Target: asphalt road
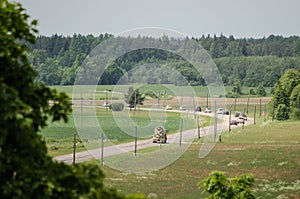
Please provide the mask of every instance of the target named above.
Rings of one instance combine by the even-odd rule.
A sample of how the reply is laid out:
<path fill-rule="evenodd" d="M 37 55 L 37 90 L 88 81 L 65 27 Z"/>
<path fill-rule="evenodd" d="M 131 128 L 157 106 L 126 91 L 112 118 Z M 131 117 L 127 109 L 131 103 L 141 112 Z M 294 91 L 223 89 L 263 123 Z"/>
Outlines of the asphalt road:
<path fill-rule="evenodd" d="M 75 155 L 75 162 L 78 163 L 88 161 L 92 159 L 99 159 L 107 157 L 129 152 L 133 152 L 135 148 L 135 142 L 131 142 L 127 143 L 121 144 L 111 146 L 103 147 L 103 157 L 102 154 L 102 149 L 98 148 L 86 151 L 78 152 Z M 217 126 L 211 126 L 200 128 L 200 135 L 201 137 L 209 135 L 216 133 L 218 134 L 229 129 L 229 115 L 218 115 L 218 119 L 221 119 L 222 122 L 219 122 Z M 180 137 L 180 132 L 178 133 L 168 135 L 167 143 L 183 143 L 190 140 L 198 137 L 198 129 L 189 130 L 183 131 Z M 151 139 L 144 140 L 137 140 L 137 148 L 138 150 L 155 146 L 160 144 L 156 143 L 153 143 Z M 73 164 L 73 154 L 67 154 L 63 155 L 54 157 L 54 160 L 68 164 Z M 214 117 L 214 114 L 200 112 L 202 113 L 196 113 L 201 115 L 210 116 Z M 253 119 L 249 118 L 247 122 L 246 120 L 245 126 L 253 123 Z M 237 126 L 231 126 L 231 128 L 242 127 L 242 123 Z M 176 110 L 169 110 L 172 112 L 181 112 Z M 232 120 L 235 117 L 232 115 Z"/>

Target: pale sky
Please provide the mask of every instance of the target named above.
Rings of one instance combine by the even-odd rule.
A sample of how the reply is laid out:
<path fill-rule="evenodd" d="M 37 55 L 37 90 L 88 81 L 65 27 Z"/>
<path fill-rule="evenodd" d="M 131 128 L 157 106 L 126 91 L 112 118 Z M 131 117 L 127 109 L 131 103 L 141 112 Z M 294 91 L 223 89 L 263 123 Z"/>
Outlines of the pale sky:
<path fill-rule="evenodd" d="M 67 36 L 76 33 L 85 34 L 92 34 L 96 36 L 102 33 L 108 33 L 115 34 L 132 29 L 144 27 L 157 27 L 169 29 L 177 31 L 189 36 L 201 37 L 201 35 L 213 34 L 220 35 L 221 33 L 226 36 L 232 35 L 237 38 L 251 38 L 267 37 L 271 34 L 285 36 L 300 35 L 300 0 L 195 0 L 90 0 L 14 0 L 23 4 L 29 15 L 34 19 L 38 19 L 39 23 L 38 29 L 41 35 L 61 34 Z"/>

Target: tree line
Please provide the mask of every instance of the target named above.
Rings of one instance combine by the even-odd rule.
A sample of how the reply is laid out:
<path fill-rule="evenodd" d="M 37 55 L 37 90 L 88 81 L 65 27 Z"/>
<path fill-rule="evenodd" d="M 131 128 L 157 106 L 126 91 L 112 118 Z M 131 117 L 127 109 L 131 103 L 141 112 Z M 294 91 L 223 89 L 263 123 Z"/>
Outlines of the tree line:
<path fill-rule="evenodd" d="M 209 54 L 213 59 L 217 66 L 221 74 L 224 84 L 233 86 L 237 79 L 243 86 L 256 87 L 261 84 L 265 87 L 273 87 L 280 77 L 287 69 L 296 68 L 300 66 L 300 37 L 296 36 L 286 37 L 270 35 L 269 37 L 259 39 L 247 38 L 237 39 L 232 36 L 227 37 L 221 34 L 220 36 L 203 36 L 199 38 L 186 38 L 184 49 L 194 50 L 194 46 L 189 46 L 189 41 L 193 40 L 200 44 Z M 64 36 L 55 34 L 51 36 L 37 36 L 35 44 L 27 44 L 30 48 L 29 59 L 34 68 L 38 74 L 36 81 L 50 85 L 70 85 L 74 84 L 76 75 L 82 63 L 89 54 L 97 45 L 114 36 L 106 33 L 98 36 L 74 34 L 73 36 Z M 149 76 L 145 81 L 152 83 L 169 83 L 181 85 L 189 83 L 192 85 L 206 85 L 203 77 L 193 68 L 191 64 L 179 56 L 166 51 L 155 49 L 141 49 L 126 54 L 117 59 L 105 70 L 104 74 L 99 81 L 100 85 L 116 84 L 121 77 L 139 64 L 155 63 L 175 67 L 177 71 L 181 73 L 184 79 L 174 79 L 172 75 L 168 76 L 163 76 L 160 68 L 145 68 L 149 73 L 158 74 Z M 136 42 L 152 42 L 148 38 L 142 37 L 137 40 L 131 39 L 127 40 L 129 46 Z M 163 40 L 171 45 L 178 45 L 178 40 L 164 36 Z M 130 81 L 136 81 L 132 75 Z"/>
<path fill-rule="evenodd" d="M 273 110 L 273 117 L 278 120 L 282 120 L 293 119 L 299 120 L 300 118 L 300 68 L 299 70 L 293 69 L 289 69 L 284 73 L 276 83 L 274 87 L 274 94 L 271 102 L 271 106 Z"/>

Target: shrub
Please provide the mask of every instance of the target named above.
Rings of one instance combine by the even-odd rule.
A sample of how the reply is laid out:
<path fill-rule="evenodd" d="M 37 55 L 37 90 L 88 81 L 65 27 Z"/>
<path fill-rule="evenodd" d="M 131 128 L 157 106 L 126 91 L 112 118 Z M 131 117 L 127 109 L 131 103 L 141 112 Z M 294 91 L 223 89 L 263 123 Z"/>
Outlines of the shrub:
<path fill-rule="evenodd" d="M 147 96 L 149 96 L 151 98 L 158 98 L 158 97 L 152 90 L 148 90 L 146 91 L 145 91 L 144 95 Z"/>
<path fill-rule="evenodd" d="M 288 107 L 284 104 L 279 104 L 277 108 L 275 110 L 275 119 L 280 120 L 285 120 L 289 119 L 289 112 Z"/>
<path fill-rule="evenodd" d="M 256 95 L 255 90 L 252 88 L 250 88 L 249 93 L 251 95 Z"/>
<path fill-rule="evenodd" d="M 224 173 L 224 172 L 219 171 L 215 171 L 211 173 L 209 177 L 201 181 L 198 185 L 200 189 L 203 189 L 203 193 L 207 193 L 210 194 L 208 198 L 211 199 L 219 198 L 220 199 L 244 198 L 250 199 L 254 199 L 255 197 L 253 192 L 251 188 L 254 184 L 255 179 L 254 178 L 251 174 L 244 174 L 238 177 L 232 178 L 227 178 Z"/>
<path fill-rule="evenodd" d="M 257 88 L 256 90 L 256 94 L 260 96 L 266 96 L 267 94 L 264 87 L 263 87 L 261 83 Z"/>

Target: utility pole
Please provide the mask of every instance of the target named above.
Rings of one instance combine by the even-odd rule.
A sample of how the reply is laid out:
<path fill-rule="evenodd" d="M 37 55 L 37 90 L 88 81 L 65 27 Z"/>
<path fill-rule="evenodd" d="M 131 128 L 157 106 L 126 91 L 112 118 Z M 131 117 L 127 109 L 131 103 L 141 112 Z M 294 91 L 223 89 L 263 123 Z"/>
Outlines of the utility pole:
<path fill-rule="evenodd" d="M 264 104 L 264 122 L 266 122 L 267 114 L 266 104 Z"/>
<path fill-rule="evenodd" d="M 181 120 L 180 125 L 181 123 L 180 128 L 180 136 L 179 145 L 180 147 L 182 142 L 182 138 L 183 124 L 183 118 L 181 118 L 180 122 Z"/>
<path fill-rule="evenodd" d="M 231 111 L 229 111 L 229 133 L 231 130 Z"/>
<path fill-rule="evenodd" d="M 254 108 L 254 125 L 256 125 L 256 105 Z"/>
<path fill-rule="evenodd" d="M 235 98 L 234 105 L 234 113 L 236 110 L 236 106 L 237 98 Z"/>
<path fill-rule="evenodd" d="M 249 103 L 249 98 L 248 96 L 247 103 L 247 108 L 246 112 L 248 115 Z"/>
<path fill-rule="evenodd" d="M 214 113 L 215 117 L 214 128 L 214 143 L 216 143 L 217 128 L 217 118 L 218 120 L 217 116 L 216 103 L 216 99 L 214 102 Z"/>
<path fill-rule="evenodd" d="M 272 123 L 274 120 L 274 112 L 275 108 L 273 103 L 272 112 Z"/>
<path fill-rule="evenodd" d="M 160 106 L 160 92 L 159 90 L 158 97 L 158 109 Z"/>
<path fill-rule="evenodd" d="M 194 115 L 194 119 L 196 119 L 196 111 L 195 108 L 196 110 L 195 103 L 195 97 L 193 92 L 192 91 L 193 99 L 193 105 Z"/>
<path fill-rule="evenodd" d="M 202 138 L 201 137 L 200 132 L 200 126 L 199 115 L 197 115 L 197 127 L 198 135 L 198 139 Z"/>
<path fill-rule="evenodd" d="M 108 105 L 107 96 L 107 87 L 105 92 L 106 94 L 105 101 L 106 113 L 108 112 L 108 108 L 107 110 L 108 106 L 107 103 Z"/>
<path fill-rule="evenodd" d="M 72 165 L 74 166 L 75 165 L 75 161 L 76 157 L 75 158 L 76 152 L 76 131 L 74 134 L 74 139 L 73 152 L 73 160 Z"/>
<path fill-rule="evenodd" d="M 165 108 L 165 102 L 166 98 L 165 100 L 166 96 L 166 89 L 164 89 L 164 101 L 163 105 Z"/>
<path fill-rule="evenodd" d="M 206 103 L 206 107 L 208 107 L 208 94 L 207 92 Z"/>
<path fill-rule="evenodd" d="M 104 166 L 104 133 L 102 130 L 101 137 L 101 165 Z"/>
<path fill-rule="evenodd" d="M 139 113 L 140 109 L 138 108 L 137 124 L 135 127 L 135 139 L 134 143 L 135 142 L 134 154 L 136 157 L 137 149 L 137 142 L 138 128 L 137 130 L 139 123 Z M 135 105 L 135 109 L 134 113 L 135 115 L 136 107 L 136 96 L 137 98 L 136 94 L 136 90 L 135 92 L 135 102 L 134 100 Z M 139 105 L 139 102 L 138 103 Z"/>
<path fill-rule="evenodd" d="M 262 114 L 262 109 L 261 105 L 263 104 L 261 104 L 262 102 L 260 98 L 260 118 Z"/>

